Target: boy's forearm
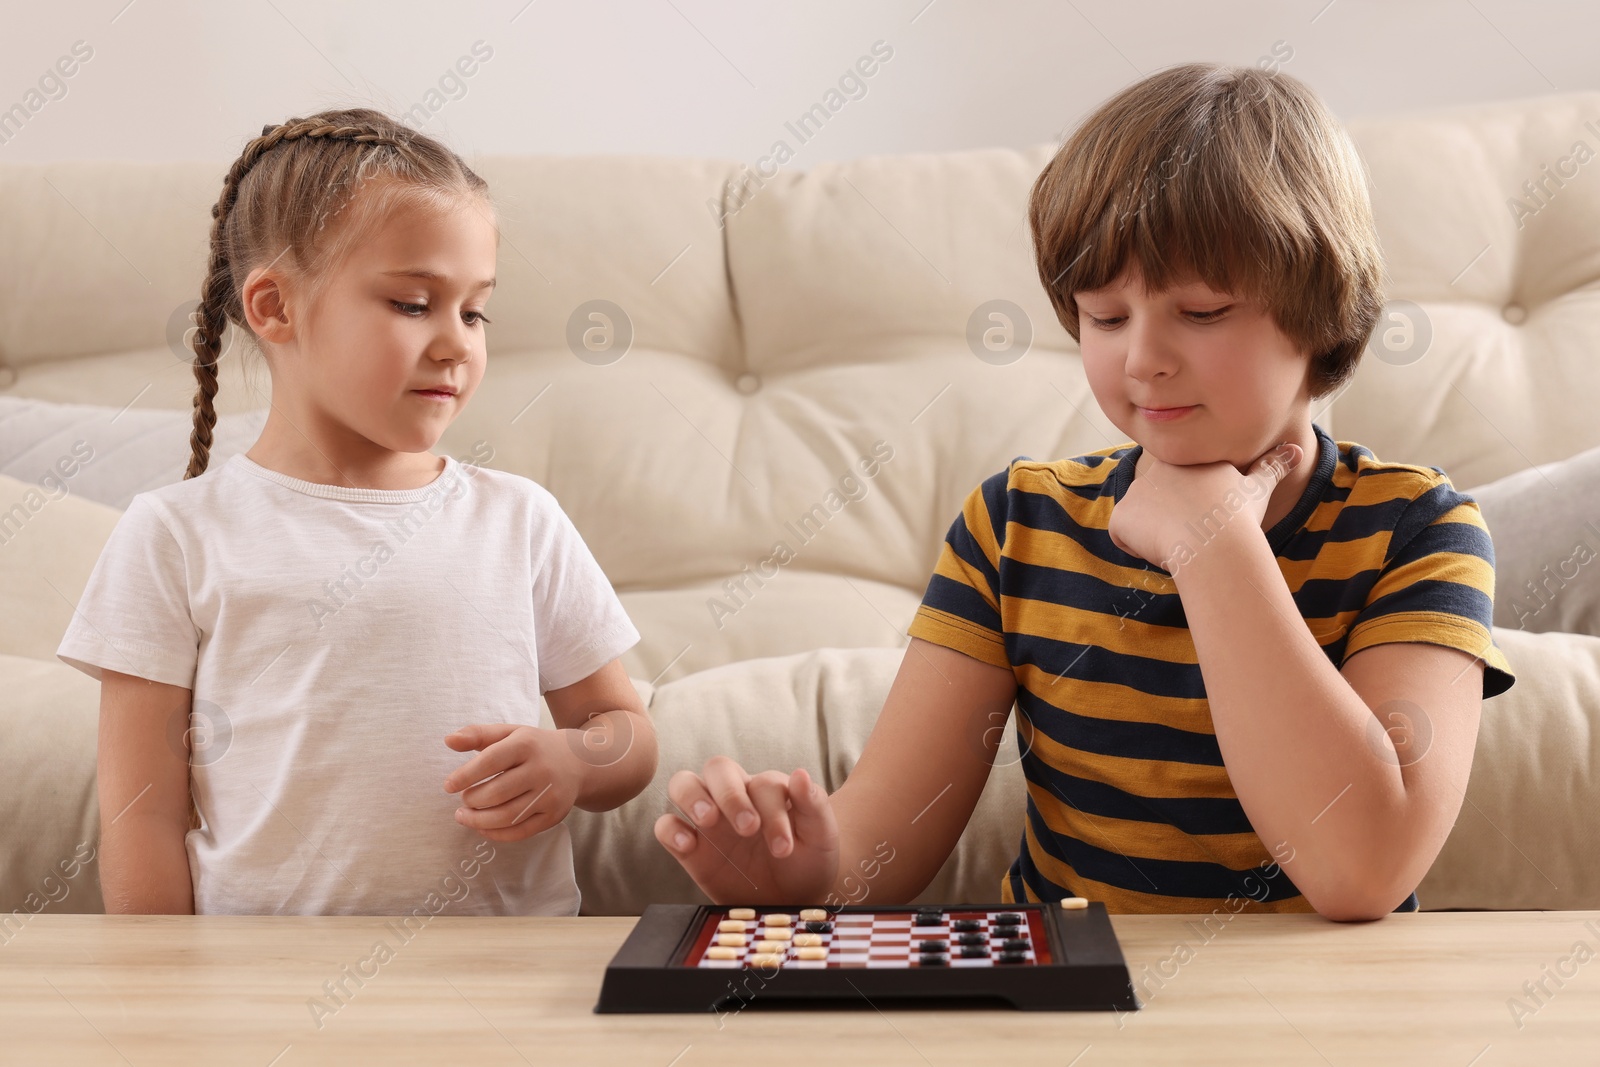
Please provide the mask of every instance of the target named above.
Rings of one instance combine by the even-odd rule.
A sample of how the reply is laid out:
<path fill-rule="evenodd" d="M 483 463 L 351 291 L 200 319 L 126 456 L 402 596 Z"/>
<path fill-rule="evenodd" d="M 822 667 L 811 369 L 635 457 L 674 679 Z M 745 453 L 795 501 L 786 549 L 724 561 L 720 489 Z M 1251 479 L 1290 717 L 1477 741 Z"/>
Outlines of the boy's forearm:
<path fill-rule="evenodd" d="M 653 724 L 647 713 L 616 709 L 593 716 L 582 728 L 561 729 L 582 770 L 582 778 L 575 806 L 590 811 L 611 810 L 639 794 L 653 779 L 657 766 L 657 739 Z"/>
<path fill-rule="evenodd" d="M 821 905 L 831 907 L 869 903 L 892 905 L 907 903 L 923 891 L 943 861 L 941 857 L 924 876 L 928 861 L 917 861 L 923 835 L 896 832 L 884 825 L 881 812 L 858 787 L 853 793 L 851 783 L 847 781 L 829 798 L 839 830 L 839 864 L 833 883 Z"/>
<path fill-rule="evenodd" d="M 1405 892 L 1388 884 L 1411 847 L 1405 786 L 1398 760 L 1384 761 L 1368 742 L 1373 713 L 1328 658 L 1306 626 L 1261 529 L 1231 524 L 1173 573 L 1196 649 L 1218 743 L 1234 790 L 1259 837 L 1279 861 L 1301 892 L 1324 914 L 1355 913 L 1376 896 Z"/>
<path fill-rule="evenodd" d="M 193 887 L 186 845 L 187 826 L 164 819 L 138 817 L 132 812 L 127 812 L 103 830 L 99 851 L 99 874 L 105 911 L 109 914 L 194 914 Z"/>

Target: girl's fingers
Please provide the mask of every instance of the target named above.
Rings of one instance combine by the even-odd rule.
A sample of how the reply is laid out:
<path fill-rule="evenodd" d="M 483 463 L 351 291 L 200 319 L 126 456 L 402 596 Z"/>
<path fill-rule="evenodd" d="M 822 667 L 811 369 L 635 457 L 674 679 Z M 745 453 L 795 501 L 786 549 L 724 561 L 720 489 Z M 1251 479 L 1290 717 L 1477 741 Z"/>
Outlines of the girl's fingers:
<path fill-rule="evenodd" d="M 761 827 L 766 837 L 768 850 L 775 857 L 785 857 L 793 851 L 794 841 L 788 809 L 788 776 L 776 771 L 759 774 L 747 783 L 746 788 L 759 814 Z"/>
<path fill-rule="evenodd" d="M 500 744 L 519 727 L 515 724 L 489 724 L 465 727 L 445 739 L 449 747 L 468 750 L 479 749 L 478 753 L 447 776 L 444 786 L 446 792 L 458 792 L 517 764 L 520 760 L 518 749 L 514 746 Z"/>
<path fill-rule="evenodd" d="M 542 792 L 526 791 L 508 801 L 491 807 L 475 808 L 464 806 L 456 810 L 455 819 L 463 825 L 480 830 L 505 829 L 524 822 L 548 809 L 550 805 L 546 801 L 554 795 L 547 790 Z"/>
<path fill-rule="evenodd" d="M 526 774 L 515 775 L 508 772 L 499 772 L 493 777 L 467 788 L 460 793 L 461 805 L 473 810 L 486 810 L 511 801 L 527 792 L 527 786 L 515 780 L 517 778 L 527 778 Z"/>

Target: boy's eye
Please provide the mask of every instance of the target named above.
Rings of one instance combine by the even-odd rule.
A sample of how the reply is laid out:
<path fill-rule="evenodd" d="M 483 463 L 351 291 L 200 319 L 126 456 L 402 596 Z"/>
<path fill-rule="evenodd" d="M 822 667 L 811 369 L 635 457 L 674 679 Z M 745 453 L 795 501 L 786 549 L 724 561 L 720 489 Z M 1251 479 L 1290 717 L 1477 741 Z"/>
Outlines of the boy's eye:
<path fill-rule="evenodd" d="M 1214 321 L 1228 310 L 1228 306 L 1214 310 L 1187 312 L 1195 321 L 1203 323 Z M 1105 319 L 1099 319 L 1085 312 L 1090 321 L 1097 329 L 1113 329 L 1122 321 L 1120 317 L 1116 317 Z"/>
<path fill-rule="evenodd" d="M 463 317 L 470 316 L 474 316 L 468 325 L 490 324 L 492 320 L 489 320 L 481 311 L 471 310 L 463 312 Z"/>

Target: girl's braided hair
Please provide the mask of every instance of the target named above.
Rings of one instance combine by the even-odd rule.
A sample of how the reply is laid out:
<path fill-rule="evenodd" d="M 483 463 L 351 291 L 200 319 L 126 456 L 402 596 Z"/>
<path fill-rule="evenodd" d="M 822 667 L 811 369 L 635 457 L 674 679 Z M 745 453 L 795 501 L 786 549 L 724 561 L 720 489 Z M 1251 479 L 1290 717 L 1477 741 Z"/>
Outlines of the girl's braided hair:
<path fill-rule="evenodd" d="M 184 479 L 200 476 L 207 469 L 216 419 L 213 403 L 218 387 L 217 369 L 228 322 L 250 333 L 240 293 L 251 271 L 262 265 L 279 265 L 312 295 L 349 251 L 401 203 L 442 207 L 474 198 L 490 207 L 487 183 L 447 147 L 374 109 L 328 110 L 263 128 L 228 170 L 219 199 L 213 207 L 208 266 L 202 287 L 192 344 L 197 391 L 194 402 L 190 460 Z M 358 207 L 336 228 L 327 223 L 354 203 Z M 191 791 L 190 828 L 202 825 Z"/>
<path fill-rule="evenodd" d="M 202 286 L 193 339 L 196 381 L 190 461 L 184 478 L 197 477 L 207 469 L 216 418 L 212 403 L 218 388 L 217 368 L 228 323 L 249 332 L 240 294 L 250 272 L 261 265 L 280 265 L 313 292 L 369 230 L 402 202 L 441 206 L 473 197 L 489 205 L 488 184 L 448 148 L 380 111 L 362 108 L 326 111 L 262 128 L 227 172 L 220 197 L 213 207 L 208 268 Z M 356 202 L 358 207 L 342 225 L 330 228 L 328 222 Z"/>

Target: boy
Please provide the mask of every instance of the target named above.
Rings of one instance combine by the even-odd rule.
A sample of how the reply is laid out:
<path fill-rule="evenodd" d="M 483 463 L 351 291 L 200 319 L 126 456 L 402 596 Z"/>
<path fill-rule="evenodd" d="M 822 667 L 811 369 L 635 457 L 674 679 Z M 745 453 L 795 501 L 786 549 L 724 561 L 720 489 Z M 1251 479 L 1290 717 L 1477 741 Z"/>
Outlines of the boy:
<path fill-rule="evenodd" d="M 1370 919 L 1420 905 L 1413 890 L 1442 848 L 1463 800 L 1482 701 L 1515 681 L 1491 634 L 1494 550 L 1476 505 L 1437 468 L 1382 462 L 1361 445 L 1335 441 L 1311 421 L 1311 403 L 1349 380 L 1381 311 L 1381 260 L 1359 157 L 1339 124 L 1302 82 L 1254 69 L 1192 63 L 1157 73 L 1112 97 L 1070 138 L 1034 184 L 1029 209 L 1041 280 L 1081 352 L 1088 381 L 1104 414 L 1134 442 L 1051 463 L 1019 459 L 972 491 L 954 522 L 909 633 L 912 640 L 870 739 L 847 782 L 830 798 L 801 770 L 751 775 L 725 756 L 674 776 L 668 790 L 680 813 L 661 816 L 655 834 L 713 900 L 796 903 L 840 899 L 877 842 L 889 842 L 896 861 L 875 868 L 874 902 L 909 902 L 939 870 L 973 811 L 1014 701 L 1029 799 L 1019 855 L 997 888 L 1004 903 L 1090 896 L 1114 912 L 1317 912 L 1333 920 Z"/>

